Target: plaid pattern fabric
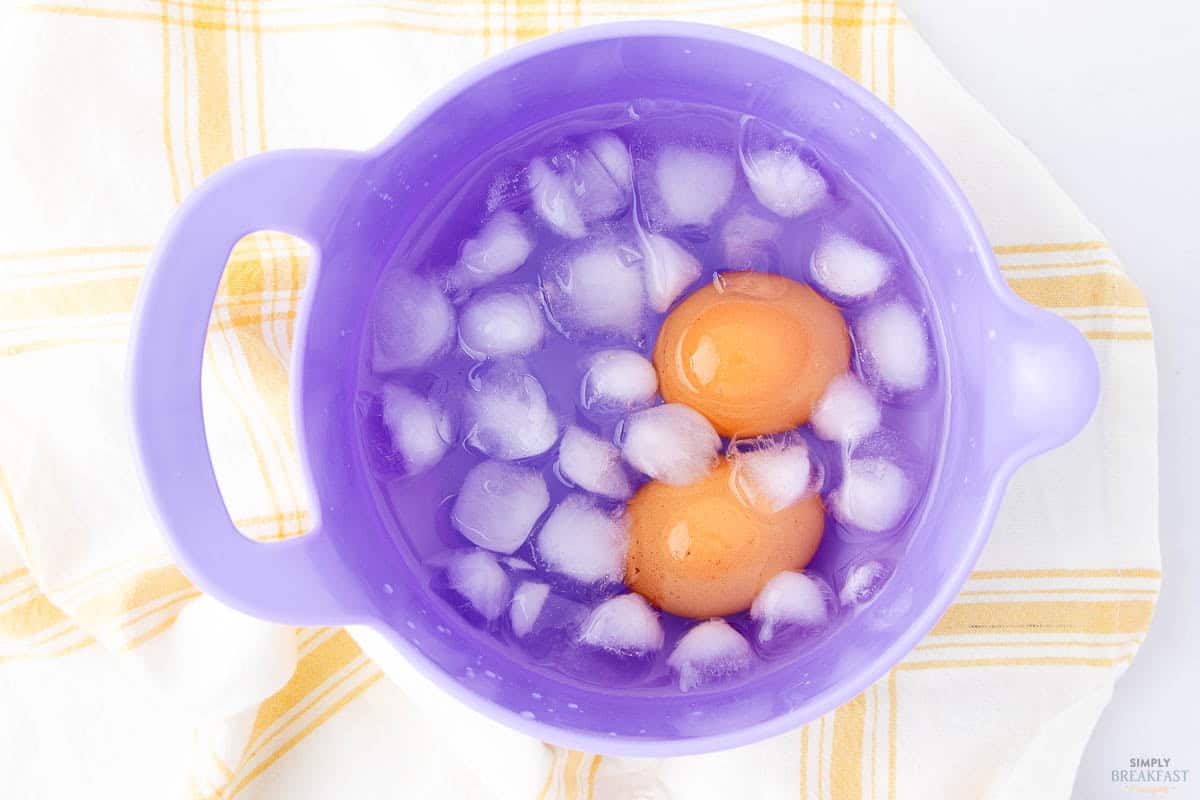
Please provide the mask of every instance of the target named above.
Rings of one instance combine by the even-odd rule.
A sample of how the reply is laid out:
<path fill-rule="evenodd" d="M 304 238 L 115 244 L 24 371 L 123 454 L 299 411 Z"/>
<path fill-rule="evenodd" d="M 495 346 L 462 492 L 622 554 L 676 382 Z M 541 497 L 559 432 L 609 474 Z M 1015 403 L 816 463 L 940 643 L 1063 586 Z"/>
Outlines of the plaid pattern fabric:
<path fill-rule="evenodd" d="M 1113 252 L 1029 154 L 948 77 L 893 3 L 880 0 L 665 0 L 600 2 L 397 0 L 66 0 L 5 5 L 0 14 L 0 208 L 0 699 L 0 775 L 12 797 L 101 796 L 231 798 L 328 797 L 729 798 L 1065 797 L 1087 734 L 1149 625 L 1158 589 L 1154 359 L 1146 301 Z M 487 768 L 485 731 L 453 729 L 412 704 L 340 629 L 269 631 L 230 616 L 198 592 L 172 564 L 140 495 L 124 429 L 123 365 L 133 302 L 153 243 L 179 201 L 217 168 L 251 154 L 292 146 L 370 147 L 416 102 L 468 66 L 521 41 L 590 22 L 668 17 L 732 26 L 779 40 L 831 63 L 895 107 L 938 151 L 964 187 L 987 228 L 1005 277 L 1019 294 L 1072 320 L 1091 340 L 1102 369 L 1102 407 L 1079 440 L 1024 467 L 1013 481 L 987 552 L 958 600 L 927 639 L 889 675 L 843 707 L 789 735 L 730 753 L 665 761 L 632 761 L 526 743 L 502 769 Z M 232 253 L 213 311 L 204 364 L 205 411 L 211 447 L 230 511 L 243 531 L 264 541 L 299 535 L 312 521 L 289 419 L 288 364 L 307 263 L 306 245 L 265 231 L 245 238 Z M 248 637 L 235 648 L 227 632 L 240 624 Z"/>

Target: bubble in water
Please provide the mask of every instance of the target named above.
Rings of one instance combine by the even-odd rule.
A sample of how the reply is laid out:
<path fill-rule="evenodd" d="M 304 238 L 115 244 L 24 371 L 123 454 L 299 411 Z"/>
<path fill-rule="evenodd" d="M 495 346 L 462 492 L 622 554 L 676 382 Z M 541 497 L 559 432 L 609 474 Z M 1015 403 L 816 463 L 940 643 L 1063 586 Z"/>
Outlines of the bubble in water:
<path fill-rule="evenodd" d="M 657 373 L 652 363 L 639 353 L 629 350 L 610 349 L 597 352 L 588 358 L 585 373 L 581 382 L 580 403 L 586 411 L 602 414 L 621 414 L 647 406 L 653 402 L 658 390 Z"/>
<path fill-rule="evenodd" d="M 475 371 L 464 399 L 464 413 L 467 429 L 466 440 L 469 445 L 495 459 L 513 460 L 535 456 L 551 448 L 557 439 L 559 431 L 558 420 L 550 409 L 542 386 L 521 362 L 493 362 Z"/>
<path fill-rule="evenodd" d="M 831 590 L 820 578 L 801 572 L 783 571 L 769 580 L 753 601 L 750 612 L 750 617 L 759 623 L 758 638 L 761 643 L 769 642 L 779 628 L 786 626 L 796 626 L 809 629 L 825 627 L 830 617 Z"/>
<path fill-rule="evenodd" d="M 473 609 L 490 622 L 498 618 L 507 603 L 510 584 L 508 577 L 491 553 L 483 550 L 473 550 L 467 553 L 456 555 L 450 563 L 447 572 L 449 584 L 454 591 L 467 600 Z"/>
<path fill-rule="evenodd" d="M 583 490 L 612 500 L 625 500 L 631 496 L 632 490 L 623 466 L 619 449 L 611 443 L 577 426 L 569 426 L 560 441 L 558 463 L 560 472 L 566 480 Z"/>
<path fill-rule="evenodd" d="M 373 337 L 372 370 L 382 373 L 422 367 L 444 352 L 453 338 L 455 329 L 455 312 L 448 300 L 432 283 L 404 270 L 390 270 L 381 281 L 374 299 L 371 325 Z"/>
<path fill-rule="evenodd" d="M 886 565 L 874 559 L 853 564 L 847 569 L 839 594 L 839 598 L 842 605 L 861 605 L 869 601 L 877 594 L 890 576 L 892 570 Z"/>
<path fill-rule="evenodd" d="M 462 243 L 458 260 L 447 275 L 447 285 L 455 293 L 480 287 L 516 270 L 524 264 L 534 247 L 534 240 L 521 218 L 514 212 L 507 210 L 499 210 L 490 217 L 475 237 Z"/>
<path fill-rule="evenodd" d="M 844 235 L 834 234 L 825 237 L 813 253 L 811 271 L 814 280 L 827 294 L 843 300 L 854 300 L 864 298 L 872 294 L 887 280 L 890 270 L 887 259 L 880 253 Z"/>
<path fill-rule="evenodd" d="M 815 405 L 810 422 L 814 432 L 823 439 L 845 443 L 853 443 L 863 438 L 878 428 L 881 420 L 881 409 L 878 401 L 868 388 L 854 374 L 846 373 L 833 379 Z"/>
<path fill-rule="evenodd" d="M 461 311 L 458 331 L 460 343 L 464 351 L 473 358 L 482 359 L 525 355 L 540 348 L 544 335 L 545 324 L 540 304 L 530 291 L 523 288 L 515 288 L 492 292 L 472 298 Z"/>
<path fill-rule="evenodd" d="M 639 254 L 614 242 L 604 240 L 570 253 L 563 259 L 552 259 L 543 266 L 541 284 L 551 320 L 566 337 L 574 340 L 612 335 L 634 341 L 642 335 L 645 295 Z"/>
<path fill-rule="evenodd" d="M 580 633 L 580 639 L 583 643 L 615 653 L 636 655 L 656 651 L 662 648 L 664 641 L 664 632 L 656 613 L 640 595 L 631 592 L 609 599 L 597 606 L 587 618 Z"/>
<path fill-rule="evenodd" d="M 519 637 L 525 637 L 532 631 L 550 592 L 549 584 L 527 581 L 520 584 L 514 593 L 510 607 L 510 622 L 514 633 Z"/>
<path fill-rule="evenodd" d="M 721 445 L 720 438 L 706 418 L 689 406 L 677 403 L 667 403 L 634 413 L 625 420 L 622 431 L 622 452 L 627 462 L 644 474 L 668 484 L 682 486 L 694 483 L 710 471 Z"/>
<path fill-rule="evenodd" d="M 476 545 L 496 552 L 511 554 L 525 542 L 538 519 L 549 507 L 549 495 L 543 476 L 534 469 L 497 461 L 484 461 L 474 466 L 467 474 L 451 511 L 451 520 L 456 530 Z"/>
<path fill-rule="evenodd" d="M 928 381 L 931 365 L 927 336 L 921 317 L 908 304 L 897 302 L 868 311 L 858 325 L 857 333 L 871 373 L 892 390 L 908 391 L 920 388 Z"/>
<path fill-rule="evenodd" d="M 384 386 L 382 394 L 382 417 L 389 434 L 393 450 L 401 457 L 406 474 L 415 474 L 425 471 L 440 461 L 452 444 L 455 430 L 453 418 L 441 404 L 432 398 L 421 396 L 409 388 L 399 384 L 389 383 Z"/>
<path fill-rule="evenodd" d="M 680 691 L 686 692 L 710 682 L 733 676 L 749 668 L 752 654 L 750 646 L 743 636 L 722 619 L 713 619 L 699 624 L 692 628 L 679 640 L 667 661 L 668 665 L 677 675 Z"/>
<path fill-rule="evenodd" d="M 557 505 L 538 533 L 536 547 L 538 556 L 546 567 L 582 583 L 589 584 L 602 581 L 617 582 L 623 578 L 625 556 L 628 546 L 628 535 L 622 514 L 606 511 L 582 494 L 570 494 Z"/>
<path fill-rule="evenodd" d="M 653 165 L 653 176 L 655 192 L 652 215 L 666 227 L 693 226 L 707 226 L 731 198 L 736 179 L 735 165 L 727 155 L 701 149 L 668 144 L 658 153 Z"/>
<path fill-rule="evenodd" d="M 659 313 L 665 312 L 685 290 L 701 276 L 702 268 L 697 258 L 675 241 L 663 235 L 650 233 L 647 237 L 643 260 L 646 294 L 650 308 Z"/>
<path fill-rule="evenodd" d="M 912 484 L 899 466 L 884 458 L 856 458 L 848 461 L 843 471 L 842 482 L 831 498 L 831 509 L 835 518 L 847 525 L 872 533 L 878 533 L 893 529 L 901 523 L 909 510 L 912 499 Z"/>

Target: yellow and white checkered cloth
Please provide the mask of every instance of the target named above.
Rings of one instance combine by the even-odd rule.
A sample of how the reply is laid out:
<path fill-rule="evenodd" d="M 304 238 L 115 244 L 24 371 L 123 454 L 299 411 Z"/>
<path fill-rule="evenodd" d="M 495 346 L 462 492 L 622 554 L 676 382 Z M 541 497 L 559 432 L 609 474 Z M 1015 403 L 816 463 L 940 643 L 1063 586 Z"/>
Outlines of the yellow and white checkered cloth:
<path fill-rule="evenodd" d="M 0 544 L 0 790 L 3 797 L 260 798 L 734 798 L 1060 798 L 1068 796 L 1075 765 L 1092 725 L 1148 627 L 1158 588 L 1155 365 L 1146 303 L 1109 248 L 1036 161 L 949 77 L 896 8 L 885 0 L 650 0 L 479 0 L 469 3 L 408 0 L 51 0 L 0 10 Z M 124 428 L 123 362 L 135 292 L 152 245 L 178 202 L 213 171 L 238 157 L 289 146 L 369 147 L 385 136 L 414 103 L 463 69 L 519 41 L 566 27 L 634 16 L 679 17 L 747 29 L 805 50 L 849 74 L 890 103 L 934 146 L 965 189 L 993 240 L 1005 276 L 1020 294 L 1073 320 L 1091 340 L 1101 366 L 1103 399 L 1091 425 L 1075 442 L 1024 467 L 1013 482 L 980 567 L 935 631 L 890 675 L 837 711 L 788 735 L 737 751 L 665 761 L 635 761 L 555 749 L 528 740 L 500 747 L 495 732 L 406 698 L 340 629 L 292 630 L 249 620 L 200 595 L 169 560 L 138 487 Z M 280 234 L 257 234 L 238 245 L 212 317 L 204 385 L 212 446 L 231 512 L 243 530 L 264 539 L 299 535 L 311 522 L 288 416 L 287 370 L 297 303 L 305 280 L 306 248 Z"/>

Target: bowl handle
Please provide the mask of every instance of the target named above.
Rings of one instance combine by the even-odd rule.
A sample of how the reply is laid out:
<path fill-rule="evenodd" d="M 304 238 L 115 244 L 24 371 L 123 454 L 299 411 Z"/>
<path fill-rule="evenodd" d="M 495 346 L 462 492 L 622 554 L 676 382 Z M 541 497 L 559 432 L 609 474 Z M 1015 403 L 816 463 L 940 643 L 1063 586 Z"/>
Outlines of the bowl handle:
<path fill-rule="evenodd" d="M 1075 326 L 1054 314 L 1013 297 L 995 324 L 985 332 L 992 351 L 985 368 L 990 378 L 989 401 L 994 407 L 988 432 L 986 451 L 1007 470 L 1039 454 L 1064 444 L 1080 432 L 1090 419 L 1099 399 L 1099 368 L 1090 344 Z"/>
<path fill-rule="evenodd" d="M 350 187 L 360 172 L 362 156 L 350 152 L 293 150 L 258 155 L 218 171 L 189 196 L 174 215 L 148 266 L 135 313 L 129 368 L 133 436 L 144 485 L 172 550 L 186 573 L 202 589 L 227 604 L 257 616 L 290 624 L 337 624 L 365 619 L 366 599 L 321 526 L 303 536 L 276 543 L 257 543 L 238 531 L 224 503 L 211 462 L 201 407 L 201 371 L 205 338 L 218 285 L 231 250 L 242 237 L 257 230 L 274 230 L 304 238 L 318 255 Z"/>

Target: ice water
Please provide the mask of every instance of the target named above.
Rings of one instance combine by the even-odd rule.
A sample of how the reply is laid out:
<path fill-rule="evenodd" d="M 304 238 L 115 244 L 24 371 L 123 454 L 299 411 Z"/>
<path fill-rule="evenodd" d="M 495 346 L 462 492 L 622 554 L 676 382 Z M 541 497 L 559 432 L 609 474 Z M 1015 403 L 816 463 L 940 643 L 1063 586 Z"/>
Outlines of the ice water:
<path fill-rule="evenodd" d="M 714 108 L 644 99 L 630 105 L 588 108 L 510 140 L 454 177 L 406 235 L 380 279 L 361 359 L 357 414 L 380 505 L 402 550 L 418 562 L 431 590 L 468 623 L 494 637 L 518 659 L 534 660 L 575 680 L 610 686 L 674 685 L 681 692 L 728 685 L 806 649 L 820 647 L 836 629 L 871 603 L 905 550 L 941 440 L 944 398 L 928 298 L 915 264 L 878 207 L 835 162 L 802 138 L 757 119 Z M 732 458 L 739 444 L 689 428 L 689 414 L 661 405 L 650 357 L 661 321 L 687 294 L 733 270 L 775 273 L 811 286 L 840 309 L 852 336 L 851 372 L 834 381 L 794 439 L 801 447 L 757 460 L 769 496 L 786 504 L 805 491 L 820 491 L 827 510 L 824 538 L 811 564 L 770 582 L 750 608 L 715 623 L 658 613 L 619 581 L 624 553 L 622 505 L 649 477 L 686 482 L 714 455 Z"/>

